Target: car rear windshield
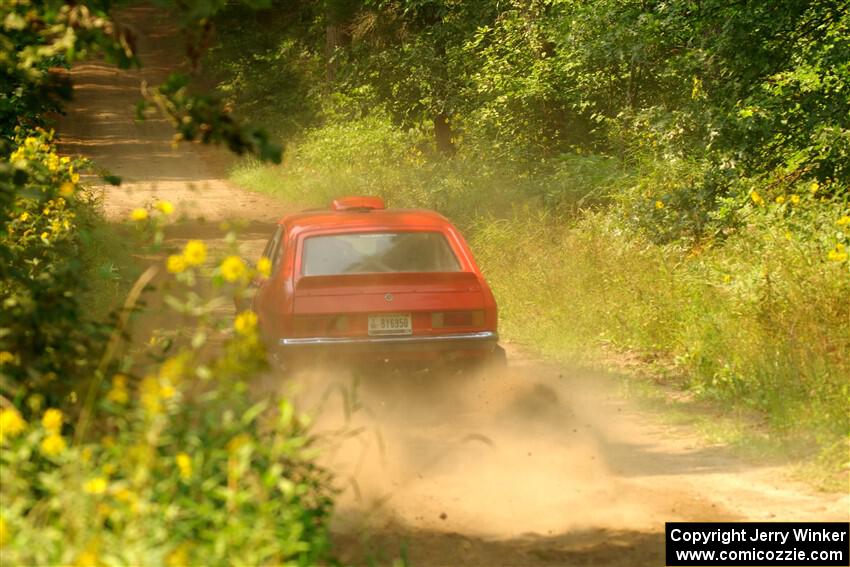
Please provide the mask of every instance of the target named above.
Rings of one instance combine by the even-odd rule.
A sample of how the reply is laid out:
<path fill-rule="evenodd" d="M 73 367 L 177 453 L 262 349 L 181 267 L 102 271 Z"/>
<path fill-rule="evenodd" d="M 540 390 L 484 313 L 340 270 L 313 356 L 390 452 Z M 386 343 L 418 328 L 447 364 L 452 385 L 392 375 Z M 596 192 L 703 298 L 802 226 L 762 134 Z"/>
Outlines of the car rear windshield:
<path fill-rule="evenodd" d="M 379 233 L 354 233 L 316 236 L 305 238 L 302 260 L 302 274 L 307 276 L 386 272 L 460 272 L 460 265 L 444 236 L 438 232 L 383 232 Z"/>

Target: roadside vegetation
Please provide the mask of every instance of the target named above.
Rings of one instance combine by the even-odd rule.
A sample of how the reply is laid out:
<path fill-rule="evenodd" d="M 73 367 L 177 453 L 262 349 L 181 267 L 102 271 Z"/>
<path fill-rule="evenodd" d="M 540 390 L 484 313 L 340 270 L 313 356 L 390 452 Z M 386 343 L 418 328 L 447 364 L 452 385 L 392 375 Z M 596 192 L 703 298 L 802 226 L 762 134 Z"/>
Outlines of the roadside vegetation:
<path fill-rule="evenodd" d="M 667 379 L 699 397 L 763 415 L 775 433 L 805 439 L 845 474 L 850 426 L 850 168 L 850 5 L 846 2 L 651 2 L 596 0 L 589 2 L 341 2 L 284 4 L 251 19 L 238 7 L 217 16 L 217 44 L 206 59 L 223 93 L 245 116 L 260 120 L 286 141 L 284 162 L 277 167 L 244 160 L 231 174 L 240 185 L 304 205 L 323 205 L 338 194 L 380 194 L 394 206 L 424 206 L 439 209 L 464 229 L 499 298 L 504 335 L 548 355 L 598 363 L 619 352 L 635 353 L 662 368 Z"/>
<path fill-rule="evenodd" d="M 334 500 L 328 473 L 316 465 L 307 421 L 286 398 L 254 399 L 247 384 L 265 369 L 266 358 L 251 311 L 223 319 L 217 308 L 240 297 L 253 277 L 270 269 L 268 259 L 250 267 L 237 255 L 236 234 L 227 235 L 232 247 L 216 258 L 196 239 L 161 260 L 135 268 L 128 248 L 163 257 L 163 231 L 175 208 L 165 200 L 133 211 L 126 227 L 109 227 L 101 216 L 97 195 L 80 176 L 100 173 L 84 160 L 60 154 L 50 123 L 72 90 L 65 68 L 85 56 L 101 56 L 121 67 L 137 65 L 132 34 L 110 18 L 111 2 L 32 2 L 21 0 L 0 7 L 0 388 L 0 565 L 314 565 L 331 563 L 327 528 Z M 151 88 L 146 103 L 174 121 L 179 139 L 226 144 L 233 151 L 276 161 L 281 153 L 263 132 L 235 121 L 217 97 L 190 92 L 187 78 L 174 75 L 163 86 Z M 191 2 L 176 10 L 186 33 L 201 43 L 203 23 L 216 7 Z M 162 299 L 162 309 L 185 323 L 181 328 L 151 329 L 136 325 L 151 298 Z M 99 183 L 121 182 L 105 174 Z"/>

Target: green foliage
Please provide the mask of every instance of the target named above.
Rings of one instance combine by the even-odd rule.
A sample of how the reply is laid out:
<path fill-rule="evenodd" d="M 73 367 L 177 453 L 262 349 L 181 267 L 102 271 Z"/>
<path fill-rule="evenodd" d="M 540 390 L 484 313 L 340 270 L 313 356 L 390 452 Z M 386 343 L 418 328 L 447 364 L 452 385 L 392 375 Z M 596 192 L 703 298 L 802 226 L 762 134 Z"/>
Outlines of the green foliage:
<path fill-rule="evenodd" d="M 0 10 L 0 87 L 0 142 L 13 138 L 16 127 L 31 128 L 45 125 L 48 113 L 61 111 L 63 103 L 70 99 L 72 86 L 69 76 L 61 69 L 81 59 L 99 54 L 123 68 L 139 64 L 134 51 L 134 39 L 130 31 L 113 21 L 110 13 L 115 4 L 110 0 L 82 3 L 68 3 L 60 1 L 38 2 L 22 1 L 5 2 Z M 238 154 L 250 152 L 265 160 L 280 162 L 281 149 L 271 142 L 263 130 L 237 123 L 218 96 L 190 94 L 187 88 L 188 79 L 175 74 L 163 85 L 150 91 L 149 100 L 140 107 L 155 106 L 176 124 L 182 139 L 224 144 Z M 223 8 L 223 3 L 196 0 L 188 3 L 169 4 L 170 9 L 178 10 L 187 38 L 187 56 L 196 61 L 209 35 L 209 18 Z M 255 8 L 267 7 L 267 2 L 246 0 L 245 5 Z M 9 148 L 1 147 L 0 154 L 5 156 Z"/>
<path fill-rule="evenodd" d="M 220 16 L 227 21 L 226 33 L 221 34 L 219 43 L 210 49 L 209 66 L 219 82 L 217 89 L 225 98 L 227 104 L 258 123 L 274 128 L 274 135 L 286 138 L 296 135 L 303 129 L 315 124 L 320 108 L 316 90 L 320 88 L 323 69 L 320 58 L 308 42 L 298 40 L 306 32 L 301 29 L 292 30 L 293 37 L 281 33 L 282 29 L 290 30 L 300 22 L 291 9 L 280 9 L 264 13 L 261 22 L 245 9 L 233 4 Z M 276 33 L 267 33 L 272 28 Z"/>
<path fill-rule="evenodd" d="M 109 327 L 84 316 L 80 303 L 91 278 L 91 255 L 82 250 L 97 222 L 93 200 L 78 184 L 80 163 L 57 157 L 50 135 L 31 127 L 45 123 L 49 112 L 59 111 L 72 90 L 67 74 L 59 69 L 85 57 L 101 54 L 121 67 L 138 64 L 133 51 L 133 34 L 111 20 L 112 2 L 75 3 L 22 1 L 3 4 L 0 14 L 0 86 L 0 235 L 0 299 L 4 302 L 0 324 L 0 350 L 4 355 L 0 392 L 17 400 L 32 390 L 59 399 L 71 392 L 71 385 L 89 373 Z M 174 121 L 180 139 L 226 144 L 234 153 L 251 153 L 262 159 L 280 162 L 281 150 L 263 131 L 237 123 L 216 96 L 190 94 L 185 77 L 175 76 L 150 92 L 149 102 Z M 203 20 L 222 8 L 218 3 L 199 2 L 181 6 L 186 28 L 205 30 Z M 104 177 L 108 182 L 118 182 L 113 176 Z"/>
<path fill-rule="evenodd" d="M 823 183 L 836 181 L 846 185 L 850 179 L 850 170 L 847 165 L 850 157 L 850 99 L 847 95 L 850 80 L 850 3 L 816 3 L 802 14 L 792 38 L 793 46 L 786 65 L 768 75 L 737 104 L 737 115 L 729 143 L 751 172 L 777 167 L 791 173 L 808 174 Z"/>
<path fill-rule="evenodd" d="M 72 88 L 68 77 L 56 69 L 68 65 L 75 60 L 96 53 L 103 53 L 109 60 L 122 67 L 130 66 L 136 62 L 133 54 L 131 34 L 108 17 L 110 2 L 80 3 L 68 3 L 56 1 L 41 2 L 21 1 L 3 2 L 0 12 L 2 23 L 0 32 L 0 136 L 11 137 L 16 124 L 28 128 L 44 125 L 45 113 L 60 110 L 62 103 L 70 98 Z"/>
<path fill-rule="evenodd" d="M 286 400 L 256 405 L 246 381 L 266 367 L 253 313 L 239 314 L 230 333 L 210 313 L 243 292 L 254 271 L 233 254 L 214 267 L 205 263 L 206 251 L 197 247 L 167 259 L 167 270 L 177 274 L 164 299 L 168 306 L 197 323 L 182 331 L 160 333 L 147 343 L 127 344 L 129 319 L 154 271 L 143 273 L 121 311 L 107 324 L 102 309 L 90 310 L 91 282 L 102 254 L 96 245 L 101 224 L 95 199 L 78 181 L 84 162 L 58 156 L 51 135 L 41 128 L 72 92 L 68 76 L 61 68 L 98 53 L 121 66 L 136 65 L 132 35 L 109 17 L 116 6 L 111 0 L 77 3 L 17 1 L 0 6 L 0 347 L 0 564 L 51 564 L 228 565 L 232 563 L 310 565 L 329 561 L 327 527 L 332 504 L 328 474 L 313 465 L 306 425 Z M 281 150 L 264 132 L 237 122 L 218 96 L 190 93 L 186 77 L 173 76 L 163 85 L 150 89 L 141 110 L 153 105 L 174 122 L 180 139 L 224 144 L 236 153 L 250 153 L 264 160 L 280 162 Z M 183 22 L 188 54 L 194 63 L 209 35 L 209 18 L 224 7 L 222 2 L 201 0 L 168 5 Z M 174 207 L 160 202 L 158 212 L 134 211 L 138 223 L 158 227 Z M 200 278 L 212 280 L 214 292 L 231 296 L 205 297 L 195 289 Z M 206 339 L 213 335 L 219 340 L 213 347 Z"/>
<path fill-rule="evenodd" d="M 63 414 L 55 409 L 44 410 L 39 398 L 29 398 L 30 425 L 15 407 L 0 407 L 0 463 L 4 477 L 0 515 L 0 560 L 5 564 L 233 565 L 314 565 L 329 561 L 327 525 L 332 508 L 329 474 L 312 464 L 311 437 L 304 417 L 298 417 L 289 401 L 272 397 L 257 403 L 246 382 L 266 365 L 253 312 L 242 312 L 231 325 L 232 337 L 222 340 L 229 324 L 213 314 L 222 300 L 241 294 L 255 273 L 233 255 L 215 263 L 207 262 L 204 245 L 195 241 L 166 265 L 176 276 L 167 282 L 167 304 L 179 314 L 193 314 L 192 323 L 173 337 L 157 334 L 146 349 L 129 349 L 121 359 L 121 371 L 104 380 L 92 380 L 82 408 L 75 408 L 76 422 L 63 426 Z M 201 279 L 216 282 L 208 295 L 198 290 Z"/>
<path fill-rule="evenodd" d="M 524 215 L 514 219 L 482 223 L 473 236 L 473 248 L 495 287 L 507 333 L 554 356 L 599 356 L 598 345 L 660 357 L 674 366 L 690 389 L 700 395 L 763 410 L 777 428 L 797 430 L 802 426 L 821 432 L 828 439 L 847 434 L 849 426 L 845 409 L 850 401 L 846 381 L 850 351 L 847 296 L 850 291 L 846 259 L 833 259 L 834 241 L 819 242 L 811 238 L 810 223 L 784 216 L 781 204 L 751 216 L 747 228 L 720 244 L 686 252 L 676 245 L 658 246 L 640 238 L 624 238 L 616 215 L 593 214 L 566 226 L 552 219 Z M 816 215 L 824 230 L 834 234 L 839 218 L 804 203 L 802 215 Z"/>
<path fill-rule="evenodd" d="M 709 216 L 735 189 L 741 178 L 788 175 L 847 186 L 848 80 L 850 5 L 843 1 L 721 2 L 556 1 L 495 3 L 483 1 L 459 3 L 435 1 L 340 3 L 324 12 L 311 5 L 296 6 L 289 14 L 254 23 L 228 11 L 220 19 L 225 45 L 241 47 L 243 55 L 223 59 L 242 62 L 223 81 L 232 100 L 249 101 L 249 109 L 266 119 L 279 104 L 289 124 L 284 133 L 297 138 L 297 126 L 385 112 L 402 128 L 448 134 L 454 147 L 490 160 L 512 161 L 530 171 L 541 168 L 541 161 L 579 150 L 614 155 L 635 163 L 674 159 L 696 164 L 702 169 L 674 192 L 696 191 L 688 216 Z M 271 81 L 258 80 L 262 74 L 282 77 Z"/>
<path fill-rule="evenodd" d="M 373 115 L 363 119 L 334 123 L 306 134 L 299 144 L 292 146 L 285 163 L 278 167 L 264 167 L 256 162 L 246 161 L 236 166 L 232 173 L 234 180 L 244 187 L 276 194 L 286 201 L 315 206 L 325 206 L 334 198 L 344 194 L 378 194 L 394 207 L 433 207 L 466 226 L 482 215 L 508 215 L 516 209 L 540 203 L 564 213 L 602 201 L 615 183 L 625 176 L 617 161 L 599 156 L 568 155 L 549 162 L 545 172 L 530 174 L 514 164 L 459 154 L 456 159 L 446 161 L 429 159 L 429 153 L 419 149 L 428 144 L 420 130 L 404 132 L 394 127 L 389 117 Z"/>
<path fill-rule="evenodd" d="M 177 130 L 174 141 L 199 141 L 206 144 L 212 143 L 223 144 L 232 152 L 238 155 L 248 154 L 255 155 L 258 159 L 277 163 L 281 161 L 282 149 L 270 140 L 269 136 L 264 130 L 240 124 L 227 112 L 222 111 L 220 98 L 213 95 L 205 95 L 191 94 L 189 90 L 189 79 L 186 75 L 172 74 L 163 84 L 148 93 L 148 100 L 138 106 L 139 119 L 144 119 L 145 109 L 155 106 L 165 116 L 169 117 Z"/>
<path fill-rule="evenodd" d="M 9 198 L 0 218 L 0 352 L 5 359 L 0 369 L 0 393 L 14 399 L 21 399 L 31 393 L 38 393 L 55 402 L 69 393 L 78 379 L 90 372 L 108 327 L 86 316 L 79 301 L 91 275 L 84 261 L 81 236 L 92 229 L 94 220 L 87 191 L 79 185 L 79 170 L 85 163 L 57 156 L 51 134 L 43 132 L 17 137 L 15 150 L 0 168 L 4 190 L 9 192 Z"/>

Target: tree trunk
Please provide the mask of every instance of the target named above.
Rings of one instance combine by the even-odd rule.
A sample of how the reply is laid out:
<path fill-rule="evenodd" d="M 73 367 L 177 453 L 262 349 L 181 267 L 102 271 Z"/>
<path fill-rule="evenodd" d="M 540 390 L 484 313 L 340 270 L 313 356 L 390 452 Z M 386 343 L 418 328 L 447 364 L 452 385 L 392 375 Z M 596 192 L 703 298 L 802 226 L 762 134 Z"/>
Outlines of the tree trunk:
<path fill-rule="evenodd" d="M 325 51 L 327 64 L 326 69 L 326 79 L 329 83 L 333 83 L 336 79 L 336 63 L 333 58 L 337 49 L 343 45 L 343 35 L 341 26 L 334 24 L 330 24 L 326 26 L 326 40 Z"/>
<path fill-rule="evenodd" d="M 454 155 L 456 151 L 452 137 L 452 131 L 448 116 L 444 113 L 439 113 L 434 116 L 433 122 L 434 124 L 434 131 L 436 147 L 437 151 L 441 153 L 445 156 L 450 157 Z"/>

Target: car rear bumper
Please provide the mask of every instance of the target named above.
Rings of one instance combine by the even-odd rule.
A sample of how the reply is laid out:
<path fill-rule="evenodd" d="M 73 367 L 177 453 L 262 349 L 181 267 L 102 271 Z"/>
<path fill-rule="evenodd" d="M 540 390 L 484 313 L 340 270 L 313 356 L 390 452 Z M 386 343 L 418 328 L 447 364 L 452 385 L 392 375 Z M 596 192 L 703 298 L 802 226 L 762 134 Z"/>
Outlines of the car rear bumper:
<path fill-rule="evenodd" d="M 425 336 L 392 336 L 283 338 L 278 341 L 279 350 L 283 353 L 301 353 L 314 350 L 331 349 L 336 353 L 375 355 L 433 355 L 437 356 L 452 353 L 459 356 L 481 356 L 493 351 L 498 341 L 498 333 L 491 331 Z"/>

